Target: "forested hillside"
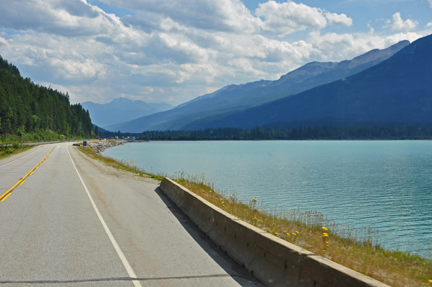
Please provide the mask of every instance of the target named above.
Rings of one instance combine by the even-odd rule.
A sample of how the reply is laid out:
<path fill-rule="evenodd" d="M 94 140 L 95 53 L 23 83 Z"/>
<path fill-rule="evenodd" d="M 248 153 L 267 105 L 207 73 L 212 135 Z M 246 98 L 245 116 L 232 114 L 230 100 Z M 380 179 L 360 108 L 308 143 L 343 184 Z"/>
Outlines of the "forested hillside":
<path fill-rule="evenodd" d="M 84 110 L 80 104 L 71 105 L 69 101 L 69 95 L 61 92 L 35 84 L 28 78 L 23 78 L 20 74 L 18 69 L 0 56 L 0 134 L 4 135 L 33 135 L 27 140 L 40 140 L 47 139 L 45 135 L 53 134 L 62 135 L 66 137 L 77 136 L 85 137 L 92 135 L 93 127 L 88 111 Z"/>

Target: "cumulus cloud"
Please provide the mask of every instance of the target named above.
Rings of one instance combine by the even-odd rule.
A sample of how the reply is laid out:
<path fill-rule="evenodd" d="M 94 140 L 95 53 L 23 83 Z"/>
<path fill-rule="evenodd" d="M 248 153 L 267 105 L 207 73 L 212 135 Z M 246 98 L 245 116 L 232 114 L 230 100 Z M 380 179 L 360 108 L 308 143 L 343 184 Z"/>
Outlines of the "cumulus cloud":
<path fill-rule="evenodd" d="M 325 12 L 321 9 L 308 6 L 304 4 L 291 1 L 280 3 L 278 3 L 272 0 L 262 4 L 259 4 L 259 8 L 255 10 L 255 14 L 264 20 L 258 24 L 265 31 L 269 31 L 281 35 L 286 35 L 297 31 L 301 31 L 310 28 L 315 28 L 320 29 L 324 28 L 328 25 L 339 25 L 352 26 L 352 19 L 348 17 L 344 14 L 340 14 Z"/>
<path fill-rule="evenodd" d="M 426 27 L 431 27 L 432 26 L 432 22 L 430 22 L 426 24 Z M 432 1 L 432 0 L 431 0 L 431 1 Z"/>
<path fill-rule="evenodd" d="M 7 40 L 3 38 L 0 36 L 0 47 L 3 46 L 4 46 L 8 44 Z"/>
<path fill-rule="evenodd" d="M 148 17 L 155 18 L 160 17 L 169 18 L 184 26 L 193 27 L 206 30 L 220 31 L 245 32 L 251 33 L 257 31 L 259 21 L 251 13 L 240 0 L 221 0 L 217 1 L 209 0 L 179 0 L 175 1 L 167 0 L 131 0 L 127 1 L 119 0 L 105 0 L 104 2 L 126 8 L 137 12 L 138 16 L 146 18 Z"/>
<path fill-rule="evenodd" d="M 0 54 L 19 68 L 24 75 L 39 83 L 49 83 L 64 90 L 68 90 L 73 102 L 93 101 L 105 103 L 119 96 L 152 101 L 165 101 L 178 104 L 232 83 L 238 84 L 261 79 L 274 80 L 293 69 L 311 61 L 337 61 L 354 57 L 375 48 L 383 48 L 400 40 L 421 37 L 414 33 L 400 33 L 387 37 L 377 36 L 370 34 L 346 34 L 324 33 L 319 30 L 331 25 L 352 26 L 352 19 L 344 14 L 337 14 L 291 1 L 279 3 L 269 1 L 259 6 L 252 14 L 240 0 L 179 0 L 175 1 L 161 0 L 102 0 L 105 3 L 133 11 L 134 15 L 120 18 L 82 0 L 63 1 L 59 0 L 13 0 L 0 7 L 0 28 L 4 28 L 0 41 Z M 313 30 L 306 39 L 296 41 L 273 36 L 284 35 L 307 29 Z"/>
<path fill-rule="evenodd" d="M 347 14 L 339 14 L 327 12 L 325 15 L 330 25 L 342 25 L 350 27 L 352 24 L 353 20 L 345 15 Z"/>
<path fill-rule="evenodd" d="M 90 5 L 84 1 L 66 1 L 54 0 L 48 1 L 35 0 L 31 1 L 11 1 L 0 9 L 0 27 L 12 27 L 18 30 L 31 30 L 73 36 L 93 35 L 100 33 L 109 33 L 112 28 L 119 22 L 119 19 L 113 15 L 109 14 L 94 6 Z"/>
<path fill-rule="evenodd" d="M 300 4 L 290 1 L 283 3 L 278 3 L 274 1 L 269 1 L 259 5 L 255 12 L 258 17 L 262 17 L 264 21 L 261 25 L 262 28 L 267 31 L 271 31 L 277 34 L 285 35 L 297 31 L 304 30 L 309 27 L 318 28 L 325 28 L 327 24 L 327 21 L 321 10 L 317 8 L 310 7 L 301 3 Z"/>
<path fill-rule="evenodd" d="M 403 21 L 399 12 L 398 12 L 393 15 L 392 20 L 388 20 L 386 21 L 386 25 L 383 27 L 388 27 L 395 31 L 407 31 L 412 30 L 416 28 L 418 24 L 418 22 L 410 19 Z"/>
<path fill-rule="evenodd" d="M 318 31 L 309 33 L 309 37 L 308 41 L 315 47 L 320 47 L 318 49 L 321 60 L 328 61 L 338 61 L 355 57 L 356 56 L 367 52 L 373 49 L 383 49 L 404 40 L 407 40 L 411 42 L 416 40 L 421 37 L 421 35 L 413 32 L 404 33 L 400 33 L 383 37 L 370 34 L 352 35 L 354 34 L 345 34 L 327 33 L 323 35 Z"/>

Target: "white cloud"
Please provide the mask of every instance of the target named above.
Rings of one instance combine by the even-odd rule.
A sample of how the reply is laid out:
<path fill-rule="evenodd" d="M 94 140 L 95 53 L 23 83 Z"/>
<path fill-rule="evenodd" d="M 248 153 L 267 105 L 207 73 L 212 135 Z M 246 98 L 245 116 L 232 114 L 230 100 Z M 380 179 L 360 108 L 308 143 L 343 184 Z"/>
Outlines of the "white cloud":
<path fill-rule="evenodd" d="M 425 27 L 431 27 L 432 26 L 432 22 L 428 22 L 430 23 L 427 23 Z M 431 1 L 432 1 L 432 0 L 431 0 Z"/>
<path fill-rule="evenodd" d="M 274 79 L 310 61 L 337 61 L 354 57 L 375 48 L 384 48 L 403 39 L 414 39 L 421 36 L 414 33 L 400 33 L 386 37 L 369 34 L 342 34 L 319 32 L 329 25 L 352 25 L 352 19 L 343 14 L 337 14 L 290 1 L 279 3 L 271 1 L 260 5 L 254 15 L 238 0 L 179 0 L 175 1 L 161 0 L 103 0 L 109 4 L 132 10 L 136 15 L 121 18 L 107 13 L 83 0 L 64 1 L 58 0 L 14 0 L 5 5 L 0 4 L 0 29 L 4 29 L 0 40 L 0 54 L 19 68 L 24 76 L 28 76 L 38 83 L 49 83 L 68 91 L 73 102 L 93 101 L 107 102 L 121 95 L 129 98 L 156 101 L 166 101 L 176 104 L 186 101 L 228 84 L 237 84 L 262 79 Z M 304 40 L 289 40 L 274 35 L 285 35 L 310 28 L 314 30 Z"/>
<path fill-rule="evenodd" d="M 119 23 L 119 19 L 112 14 L 108 14 L 96 7 L 88 4 L 84 1 L 67 1 L 65 2 L 57 0 L 45 1 L 40 0 L 26 1 L 21 1 L 11 1 L 6 5 L 2 5 L 0 12 L 0 27 L 13 27 L 20 30 L 31 30 L 71 36 L 76 36 L 93 35 L 101 33 L 109 33 Z"/>
<path fill-rule="evenodd" d="M 369 32 L 368 33 L 372 35 L 373 33 L 374 35 L 374 31 L 375 31 L 373 27 L 372 27 L 370 23 L 367 24 L 367 25 L 369 29 Z"/>
<path fill-rule="evenodd" d="M 178 23 L 184 26 L 192 27 L 206 30 L 219 31 L 244 32 L 251 33 L 257 31 L 259 19 L 255 18 L 240 0 L 221 0 L 217 1 L 209 0 L 178 0 L 174 1 L 168 0 L 132 0 L 128 1 L 118 0 L 105 0 L 104 2 L 126 8 L 137 12 L 139 18 L 153 18 L 153 21 L 160 21 L 156 18 L 169 18 Z"/>
<path fill-rule="evenodd" d="M 352 19 L 343 14 L 340 14 L 325 12 L 322 9 L 311 7 L 301 3 L 298 4 L 289 0 L 286 2 L 278 3 L 272 0 L 265 3 L 259 5 L 259 9 L 256 9 L 255 14 L 263 19 L 263 21 L 259 23 L 261 28 L 266 31 L 281 35 L 285 35 L 310 28 L 322 29 L 329 25 L 339 25 L 352 26 Z"/>
<path fill-rule="evenodd" d="M 0 47 L 5 46 L 8 44 L 7 40 L 3 38 L 0 36 Z"/>
<path fill-rule="evenodd" d="M 432 0 L 428 0 L 429 2 L 430 7 L 432 8 Z"/>
<path fill-rule="evenodd" d="M 352 24 L 352 19 L 348 17 L 344 14 L 339 14 L 327 12 L 325 15 L 330 25 L 342 25 L 350 27 Z"/>
<path fill-rule="evenodd" d="M 326 61 L 340 61 L 346 59 L 352 58 L 356 56 L 367 52 L 373 49 L 383 49 L 404 40 L 414 41 L 421 37 L 419 34 L 410 32 L 406 33 L 400 33 L 384 37 L 368 34 L 359 34 L 355 35 L 351 34 L 345 34 L 327 33 L 321 36 L 320 32 L 310 32 L 308 41 L 315 47 L 316 47 L 320 54 L 320 59 Z"/>
<path fill-rule="evenodd" d="M 398 12 L 393 15 L 392 20 L 388 20 L 386 21 L 386 25 L 383 27 L 390 27 L 392 30 L 397 31 L 407 31 L 412 30 L 416 28 L 419 22 L 408 19 L 404 22 L 399 12 Z"/>
<path fill-rule="evenodd" d="M 260 24 L 264 31 L 270 31 L 276 34 L 284 35 L 303 30 L 310 27 L 315 28 L 325 28 L 327 24 L 327 21 L 321 10 L 317 8 L 310 7 L 301 3 L 300 4 L 290 1 L 282 3 L 278 3 L 274 1 L 269 1 L 259 5 L 255 12 L 256 15 L 264 19 L 263 23 Z"/>

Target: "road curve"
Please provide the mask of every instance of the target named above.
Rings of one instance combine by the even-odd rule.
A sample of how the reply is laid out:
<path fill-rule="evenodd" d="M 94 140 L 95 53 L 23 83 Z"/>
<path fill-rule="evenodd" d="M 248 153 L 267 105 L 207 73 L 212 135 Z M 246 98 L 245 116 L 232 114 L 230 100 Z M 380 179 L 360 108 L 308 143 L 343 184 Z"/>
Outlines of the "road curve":
<path fill-rule="evenodd" d="M 202 286 L 263 286 L 213 246 L 159 190 L 157 182 L 137 177 L 108 167 L 83 155 L 69 142 L 36 147 L 23 153 L 0 161 L 0 284 L 14 286 Z"/>

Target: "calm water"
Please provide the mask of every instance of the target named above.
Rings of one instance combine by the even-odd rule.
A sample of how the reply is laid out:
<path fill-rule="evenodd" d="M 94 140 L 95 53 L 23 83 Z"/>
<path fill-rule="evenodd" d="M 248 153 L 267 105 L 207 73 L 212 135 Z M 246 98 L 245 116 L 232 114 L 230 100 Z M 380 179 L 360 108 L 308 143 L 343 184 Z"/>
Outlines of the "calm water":
<path fill-rule="evenodd" d="M 388 248 L 413 252 L 428 256 L 432 239 L 432 141 L 258 141 L 244 142 L 236 141 L 206 142 L 163 142 L 133 143 L 105 150 L 104 155 L 123 160 L 133 160 L 134 164 L 154 173 L 161 172 L 171 175 L 184 171 L 190 174 L 205 174 L 205 178 L 215 183 L 216 187 L 247 201 L 254 197 L 267 206 L 274 207 L 282 207 L 288 210 L 298 208 L 319 211 L 327 218 L 355 228 L 371 227 L 380 231 L 380 243 Z"/>

